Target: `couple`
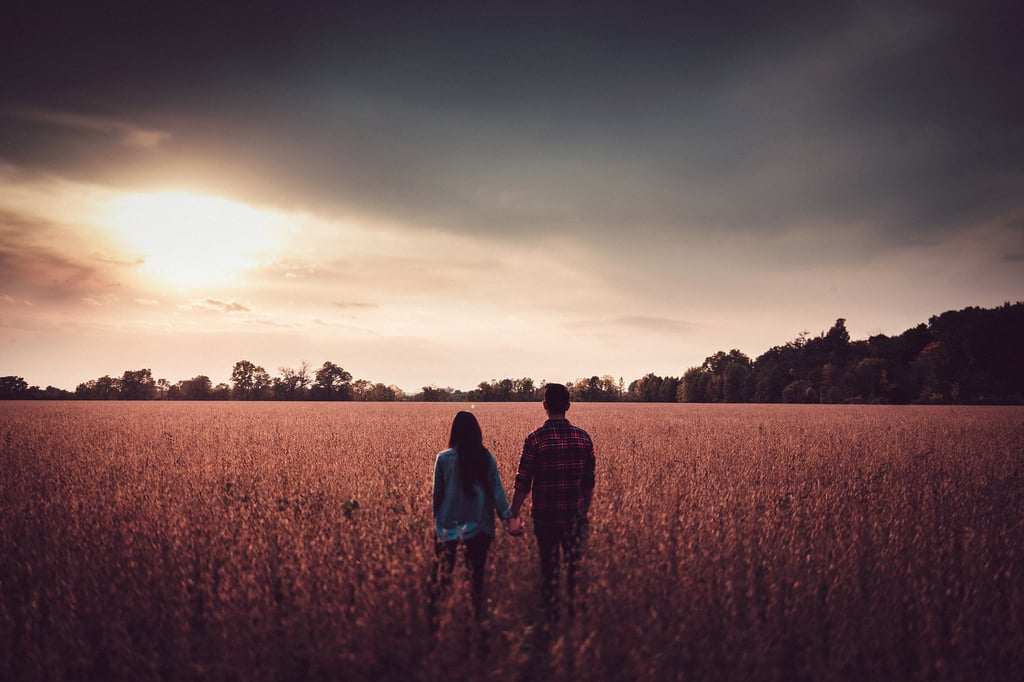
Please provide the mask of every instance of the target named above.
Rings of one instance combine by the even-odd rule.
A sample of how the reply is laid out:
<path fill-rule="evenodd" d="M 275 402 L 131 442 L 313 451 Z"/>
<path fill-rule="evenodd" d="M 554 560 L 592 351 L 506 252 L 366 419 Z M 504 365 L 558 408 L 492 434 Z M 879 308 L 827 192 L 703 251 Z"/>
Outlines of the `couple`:
<path fill-rule="evenodd" d="M 461 410 L 453 421 L 448 448 L 437 455 L 434 474 L 433 495 L 436 559 L 431 592 L 431 620 L 436 627 L 436 603 L 442 590 L 450 584 L 459 545 L 465 545 L 465 560 L 471 575 L 472 601 L 476 617 L 482 619 L 486 554 L 495 534 L 494 511 L 505 521 L 506 532 L 515 537 L 525 533 L 517 514 L 532 490 L 532 518 L 539 551 L 542 576 L 542 599 L 547 620 L 557 619 L 557 589 L 559 566 L 565 564 L 570 613 L 594 483 L 595 460 L 592 441 L 586 431 L 570 424 L 565 415 L 570 405 L 568 389 L 562 384 L 546 384 L 542 406 L 548 417 L 544 424 L 525 439 L 515 481 L 513 501 L 509 508 L 494 456 L 483 446 L 481 429 L 473 414 Z"/>

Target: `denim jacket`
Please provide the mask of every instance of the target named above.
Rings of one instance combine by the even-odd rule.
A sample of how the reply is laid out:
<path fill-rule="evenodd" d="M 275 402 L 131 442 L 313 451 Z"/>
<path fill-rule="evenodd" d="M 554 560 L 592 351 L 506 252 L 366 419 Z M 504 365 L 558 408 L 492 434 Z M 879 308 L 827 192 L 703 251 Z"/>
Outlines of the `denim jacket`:
<path fill-rule="evenodd" d="M 473 494 L 467 498 L 462 490 L 456 450 L 451 448 L 438 453 L 435 464 L 433 487 L 433 512 L 437 537 L 444 541 L 468 539 L 482 531 L 494 537 L 495 533 L 495 511 L 504 519 L 511 518 L 511 511 L 500 478 L 495 457 L 489 452 L 489 466 L 487 474 L 489 494 L 477 483 L 474 487 Z"/>

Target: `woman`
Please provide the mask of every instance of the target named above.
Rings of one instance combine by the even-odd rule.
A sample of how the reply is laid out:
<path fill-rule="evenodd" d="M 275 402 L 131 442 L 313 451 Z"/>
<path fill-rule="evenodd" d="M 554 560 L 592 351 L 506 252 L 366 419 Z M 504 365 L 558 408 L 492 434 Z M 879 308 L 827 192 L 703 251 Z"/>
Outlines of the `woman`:
<path fill-rule="evenodd" d="M 465 545 L 465 561 L 471 573 L 472 602 L 476 618 L 482 618 L 485 564 L 488 550 L 495 533 L 495 510 L 505 520 L 507 533 L 519 536 L 523 531 L 520 522 L 513 517 L 501 482 L 495 457 L 483 446 L 481 429 L 474 415 L 460 410 L 453 420 L 447 449 L 438 454 L 435 462 L 433 486 L 433 513 L 435 524 L 435 552 L 436 558 L 431 595 L 431 621 L 436 627 L 436 604 L 441 592 L 449 586 L 459 544 Z"/>

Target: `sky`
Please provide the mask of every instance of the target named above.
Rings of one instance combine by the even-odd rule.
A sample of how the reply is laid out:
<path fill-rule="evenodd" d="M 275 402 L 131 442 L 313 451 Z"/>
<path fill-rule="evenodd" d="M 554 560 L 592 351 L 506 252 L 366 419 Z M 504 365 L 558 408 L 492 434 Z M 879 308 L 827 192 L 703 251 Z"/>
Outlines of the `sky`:
<path fill-rule="evenodd" d="M 608 375 L 629 382 L 648 373 L 676 377 L 719 350 L 739 349 L 753 358 L 806 332 L 817 336 L 842 317 L 853 339 L 901 333 L 944 311 L 1024 300 L 1024 20 L 1016 2 L 460 2 L 43 3 L 15 1 L 0 26 L 0 373 L 70 390 L 88 379 L 144 368 L 172 383 L 199 375 L 226 382 L 236 361 L 249 360 L 270 372 L 331 361 L 360 378 L 416 392 L 428 384 L 468 389 L 491 379 L 530 377 L 539 382 Z"/>

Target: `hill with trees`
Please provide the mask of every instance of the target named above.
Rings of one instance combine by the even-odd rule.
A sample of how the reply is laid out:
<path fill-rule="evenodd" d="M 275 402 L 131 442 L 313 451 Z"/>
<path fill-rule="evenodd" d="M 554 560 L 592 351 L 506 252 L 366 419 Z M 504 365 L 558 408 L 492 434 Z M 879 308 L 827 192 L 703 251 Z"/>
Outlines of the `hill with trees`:
<path fill-rule="evenodd" d="M 772 348 L 753 360 L 738 351 L 718 352 L 683 374 L 678 400 L 689 402 L 829 403 L 927 404 L 931 403 L 982 404 L 1024 404 L 1024 302 L 992 309 L 971 308 L 943 313 L 894 337 L 880 335 L 852 342 L 841 317 L 828 331 L 813 339 L 801 334 L 796 340 Z"/>

